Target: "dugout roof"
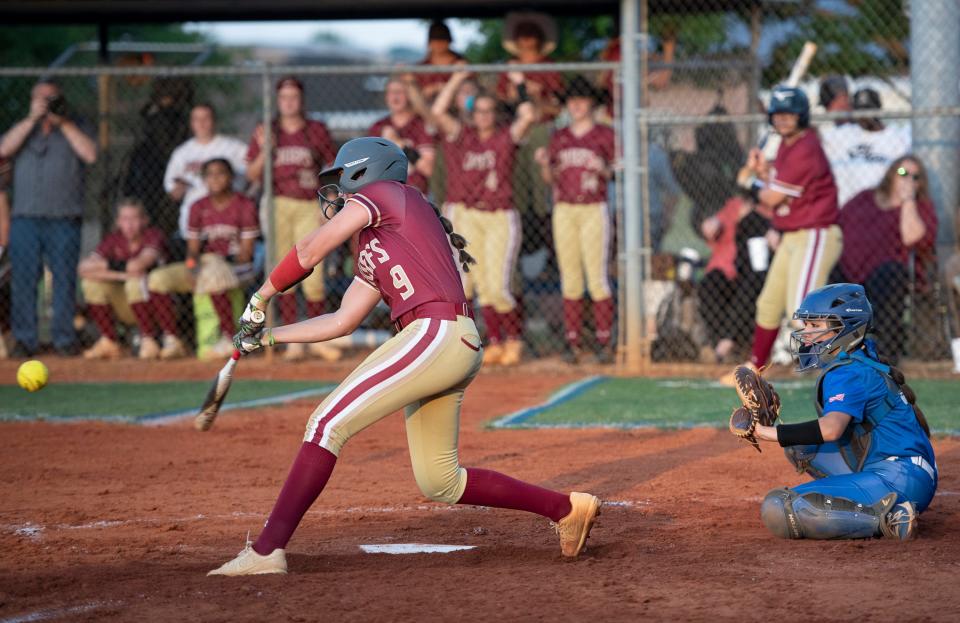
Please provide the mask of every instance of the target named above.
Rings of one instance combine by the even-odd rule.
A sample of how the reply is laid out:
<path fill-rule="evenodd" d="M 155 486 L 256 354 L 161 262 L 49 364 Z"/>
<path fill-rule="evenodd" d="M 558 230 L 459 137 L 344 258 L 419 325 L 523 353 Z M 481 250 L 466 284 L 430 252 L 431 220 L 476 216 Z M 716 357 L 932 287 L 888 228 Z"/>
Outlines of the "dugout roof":
<path fill-rule="evenodd" d="M 618 11 L 619 0 L 530 0 L 518 2 L 513 0 L 159 0 L 3 0 L 0 4 L 0 22 L 41 23 L 116 23 L 255 20 L 424 18 L 439 17 L 497 17 L 513 10 L 542 10 L 554 15 L 612 14 Z M 759 4 L 791 3 L 797 0 L 647 0 L 651 12 L 702 12 L 722 10 L 746 9 Z"/>

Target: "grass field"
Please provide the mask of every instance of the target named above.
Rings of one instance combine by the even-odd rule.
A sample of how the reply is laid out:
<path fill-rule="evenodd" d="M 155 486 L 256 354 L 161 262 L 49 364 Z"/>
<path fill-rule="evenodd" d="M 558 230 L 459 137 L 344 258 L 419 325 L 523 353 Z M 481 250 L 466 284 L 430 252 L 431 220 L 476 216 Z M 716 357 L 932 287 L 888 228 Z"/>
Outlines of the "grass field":
<path fill-rule="evenodd" d="M 128 421 L 145 420 L 193 411 L 199 408 L 210 386 L 211 380 L 140 383 L 55 383 L 38 392 L 29 393 L 16 386 L 0 386 L 0 420 L 25 419 L 98 419 Z M 243 379 L 234 382 L 224 408 L 273 404 L 304 395 L 317 395 L 330 390 L 332 386 L 306 381 L 268 381 Z"/>
<path fill-rule="evenodd" d="M 662 427 L 725 426 L 730 413 L 739 403 L 735 391 L 710 381 L 682 379 L 598 378 L 567 398 L 550 406 L 529 409 L 496 421 L 493 425 L 499 427 L 572 427 L 613 426 L 628 427 L 651 426 Z M 919 380 L 909 382 L 919 396 L 919 403 L 935 432 L 957 434 L 960 430 L 960 382 L 945 380 Z M 791 380 L 774 383 L 783 401 L 782 418 L 788 422 L 797 422 L 815 417 L 812 382 Z"/>

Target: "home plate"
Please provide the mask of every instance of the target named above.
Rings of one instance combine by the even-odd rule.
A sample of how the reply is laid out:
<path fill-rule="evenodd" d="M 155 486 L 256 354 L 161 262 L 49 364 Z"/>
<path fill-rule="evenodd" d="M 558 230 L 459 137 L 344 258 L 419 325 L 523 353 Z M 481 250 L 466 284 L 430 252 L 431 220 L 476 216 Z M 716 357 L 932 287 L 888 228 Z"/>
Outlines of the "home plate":
<path fill-rule="evenodd" d="M 458 551 L 474 549 L 477 546 L 434 544 L 410 543 L 402 543 L 398 544 L 369 544 L 359 545 L 360 549 L 366 553 L 377 554 L 391 554 L 395 555 L 404 554 L 435 553 L 448 553 Z"/>

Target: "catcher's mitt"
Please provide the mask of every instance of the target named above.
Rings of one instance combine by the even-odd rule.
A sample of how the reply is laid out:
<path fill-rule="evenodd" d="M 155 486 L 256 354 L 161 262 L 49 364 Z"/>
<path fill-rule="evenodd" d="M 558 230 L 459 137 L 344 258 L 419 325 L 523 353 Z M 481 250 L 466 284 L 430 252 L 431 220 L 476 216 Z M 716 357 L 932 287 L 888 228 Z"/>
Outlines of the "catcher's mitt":
<path fill-rule="evenodd" d="M 749 366 L 741 365 L 734 370 L 735 384 L 736 390 L 743 406 L 735 409 L 730 418 L 729 429 L 735 435 L 750 442 L 759 452 L 760 448 L 754 435 L 756 425 L 773 426 L 779 417 L 781 406 L 781 399 L 771 384 L 762 377 L 760 372 Z"/>

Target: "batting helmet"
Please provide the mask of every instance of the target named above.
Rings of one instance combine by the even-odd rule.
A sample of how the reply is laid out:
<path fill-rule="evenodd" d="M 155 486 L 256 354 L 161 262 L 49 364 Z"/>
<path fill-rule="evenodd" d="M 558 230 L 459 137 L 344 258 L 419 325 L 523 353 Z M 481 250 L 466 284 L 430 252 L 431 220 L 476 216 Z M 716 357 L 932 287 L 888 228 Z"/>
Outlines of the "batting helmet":
<path fill-rule="evenodd" d="M 834 360 L 840 352 L 851 352 L 860 346 L 872 324 L 873 317 L 872 308 L 861 284 L 840 283 L 826 286 L 808 293 L 792 317 L 797 320 L 825 320 L 828 324 L 827 329 L 803 329 L 791 332 L 791 348 L 798 365 L 796 370 L 804 370 L 815 367 L 824 367 Z"/>
<path fill-rule="evenodd" d="M 377 137 L 361 137 L 349 141 L 341 147 L 332 166 L 321 172 L 319 176 L 339 175 L 338 184 L 342 191 L 350 193 L 357 192 L 373 182 L 386 180 L 406 183 L 408 170 L 408 158 L 396 144 L 386 139 Z"/>
<path fill-rule="evenodd" d="M 773 120 L 773 115 L 777 113 L 788 113 L 797 114 L 799 118 L 798 124 L 800 128 L 805 128 L 809 126 L 810 108 L 809 101 L 804 91 L 798 88 L 780 85 L 774 88 L 771 93 L 770 104 L 768 108 L 768 121 L 772 126 Z"/>

